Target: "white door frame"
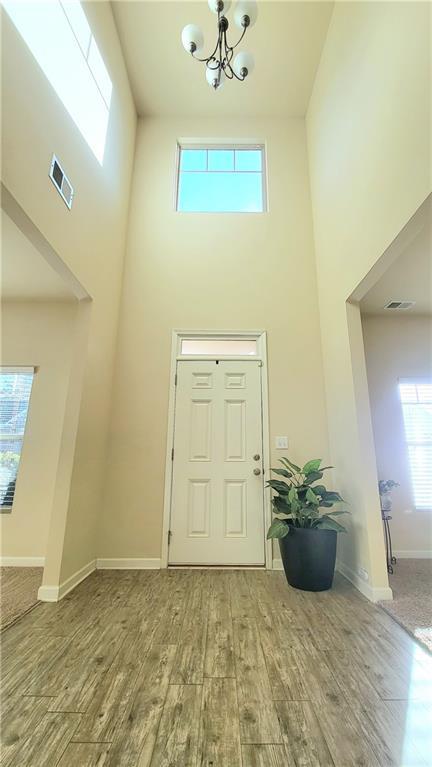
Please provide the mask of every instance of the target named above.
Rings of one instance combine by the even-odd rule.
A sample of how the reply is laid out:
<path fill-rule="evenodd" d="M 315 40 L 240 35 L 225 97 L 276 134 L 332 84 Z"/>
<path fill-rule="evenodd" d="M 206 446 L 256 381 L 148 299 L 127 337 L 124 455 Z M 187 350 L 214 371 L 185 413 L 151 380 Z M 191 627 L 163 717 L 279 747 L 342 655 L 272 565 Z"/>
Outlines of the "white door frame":
<path fill-rule="evenodd" d="M 172 453 L 174 442 L 177 362 L 181 360 L 204 360 L 211 361 L 212 359 L 244 361 L 259 360 L 262 364 L 261 388 L 262 406 L 263 449 L 263 468 L 266 473 L 270 467 L 270 446 L 268 394 L 267 359 L 267 344 L 266 331 L 260 330 L 256 331 L 178 330 L 172 330 L 172 339 L 168 416 L 163 519 L 161 558 L 161 568 L 168 568 L 168 538 L 170 526 L 173 466 Z M 257 340 L 257 356 L 198 355 L 190 356 L 181 354 L 181 347 L 183 339 L 244 339 Z M 271 522 L 271 498 L 270 489 L 266 488 L 264 492 L 263 500 L 264 508 L 264 529 L 267 530 Z M 265 540 L 265 569 L 273 569 L 273 563 L 272 540 Z"/>

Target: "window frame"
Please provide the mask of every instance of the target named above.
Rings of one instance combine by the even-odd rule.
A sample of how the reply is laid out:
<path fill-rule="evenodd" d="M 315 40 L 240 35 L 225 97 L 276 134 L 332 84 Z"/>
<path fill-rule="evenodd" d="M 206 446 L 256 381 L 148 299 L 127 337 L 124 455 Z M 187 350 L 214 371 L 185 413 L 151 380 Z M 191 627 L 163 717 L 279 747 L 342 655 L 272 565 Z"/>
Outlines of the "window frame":
<path fill-rule="evenodd" d="M 404 442 L 406 451 L 408 467 L 411 483 L 411 488 L 413 499 L 413 506 L 416 512 L 422 513 L 432 512 L 432 503 L 425 506 L 419 506 L 416 502 L 416 492 L 412 465 L 409 447 L 432 447 L 432 440 L 421 442 L 408 439 L 406 428 L 406 422 L 404 409 L 404 405 L 425 405 L 430 403 L 420 401 L 418 393 L 416 390 L 417 402 L 404 402 L 402 398 L 401 386 L 405 385 L 409 385 L 417 387 L 427 384 L 432 385 L 432 379 L 419 376 L 414 378 L 399 378 L 397 383 L 398 385 L 398 393 L 404 432 Z"/>
<path fill-rule="evenodd" d="M 20 443 L 20 449 L 18 466 L 16 471 L 14 496 L 10 505 L 4 505 L 0 503 L 0 514 L 4 513 L 8 514 L 12 512 L 16 493 L 16 487 L 18 482 L 19 472 L 21 465 L 23 447 L 27 429 L 34 383 L 34 379 L 37 372 L 37 368 L 33 366 L 16 366 L 0 365 L 0 375 L 16 375 L 23 374 L 32 375 L 32 380 L 25 422 L 24 429 L 22 434 L 4 434 L 0 429 L 0 446 L 5 441 L 14 441 Z"/>
<path fill-rule="evenodd" d="M 53 0 L 49 3 L 45 3 L 45 8 L 53 11 L 55 17 L 46 18 L 40 22 L 40 28 L 46 30 L 49 20 L 54 27 L 55 18 L 62 26 L 61 32 L 67 31 L 67 46 L 73 45 L 73 59 L 71 63 L 68 59 L 70 77 L 62 79 L 61 84 L 53 75 L 56 63 L 53 57 L 44 57 L 39 50 L 42 39 L 35 24 L 31 25 L 32 33 L 29 35 L 29 28 L 23 21 L 25 10 L 15 13 L 15 8 L 20 6 L 15 0 L 0 1 L 5 13 L 59 101 L 73 124 L 96 160 L 103 168 L 108 137 L 114 84 L 109 67 L 94 33 L 82 0 L 68 0 L 79 7 L 88 28 L 88 39 L 86 45 L 77 33 L 77 28 L 70 11 L 70 6 L 63 0 Z M 77 108 L 77 100 L 75 96 L 78 85 L 73 76 L 73 63 L 77 64 L 77 56 L 79 56 L 79 69 L 85 80 L 86 97 L 94 104 L 94 110 L 83 112 L 81 108 Z"/>
<path fill-rule="evenodd" d="M 70 16 L 68 12 L 68 8 L 64 0 L 57 0 L 67 20 L 78 46 L 80 49 L 85 60 L 90 73 L 106 106 L 109 117 L 113 90 L 113 82 L 103 56 L 95 38 L 92 27 L 88 19 L 81 0 L 76 0 L 80 6 L 89 28 L 89 38 L 85 49 L 77 34 Z M 95 75 L 94 67 L 91 60 L 92 46 L 94 46 L 102 62 L 103 67 L 110 82 L 110 94 L 107 100 L 103 86 L 101 85 L 99 76 Z"/>
<path fill-rule="evenodd" d="M 176 146 L 175 177 L 174 192 L 174 211 L 179 214 L 206 215 L 262 215 L 269 212 L 268 195 L 267 150 L 266 142 L 261 140 L 243 139 L 230 140 L 218 139 L 178 139 Z M 234 211 L 185 211 L 179 209 L 180 170 L 181 150 L 260 150 L 262 161 L 261 179 L 262 193 L 262 201 L 263 205 L 262 210 L 256 211 L 248 211 L 244 210 Z M 206 171 L 213 173 L 223 172 L 240 173 L 247 173 L 253 171 L 237 171 Z"/>

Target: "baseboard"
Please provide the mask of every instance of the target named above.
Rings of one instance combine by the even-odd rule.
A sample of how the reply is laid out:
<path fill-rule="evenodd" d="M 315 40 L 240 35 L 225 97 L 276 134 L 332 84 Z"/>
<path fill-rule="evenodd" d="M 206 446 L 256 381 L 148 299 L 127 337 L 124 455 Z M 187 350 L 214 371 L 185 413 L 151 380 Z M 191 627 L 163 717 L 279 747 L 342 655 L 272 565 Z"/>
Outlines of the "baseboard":
<path fill-rule="evenodd" d="M 336 570 L 342 574 L 348 580 L 368 599 L 373 602 L 377 602 L 381 600 L 392 600 L 392 592 L 390 588 L 374 588 L 369 584 L 363 580 L 353 571 L 346 565 L 339 561 L 336 564 Z M 282 559 L 273 559 L 273 570 L 283 570 Z"/>
<path fill-rule="evenodd" d="M 20 557 L 0 556 L 0 566 L 9 567 L 44 567 L 45 563 L 45 557 L 36 557 L 30 556 L 26 557 L 18 556 Z"/>
<path fill-rule="evenodd" d="M 161 562 L 160 558 L 98 558 L 96 561 L 96 569 L 161 569 Z"/>
<path fill-rule="evenodd" d="M 432 558 L 432 550 L 397 550 L 392 553 L 398 559 L 428 559 Z"/>
<path fill-rule="evenodd" d="M 368 582 L 363 580 L 360 576 L 347 565 L 339 560 L 336 563 L 336 570 L 342 574 L 348 580 L 368 599 L 373 603 L 383 600 L 393 600 L 393 595 L 390 587 L 372 587 Z"/>
<path fill-rule="evenodd" d="M 38 594 L 38 598 L 40 601 L 51 602 L 56 602 L 60 600 L 93 572 L 96 568 L 96 560 L 92 560 L 70 576 L 58 586 L 42 585 L 39 589 Z"/>

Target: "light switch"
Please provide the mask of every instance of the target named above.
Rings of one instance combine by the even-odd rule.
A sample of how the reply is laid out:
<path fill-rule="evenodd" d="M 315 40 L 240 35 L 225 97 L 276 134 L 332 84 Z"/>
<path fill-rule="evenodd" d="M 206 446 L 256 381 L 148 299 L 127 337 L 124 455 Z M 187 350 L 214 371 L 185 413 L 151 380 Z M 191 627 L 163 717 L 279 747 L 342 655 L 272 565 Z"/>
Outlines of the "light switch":
<path fill-rule="evenodd" d="M 288 437 L 286 436 L 276 436 L 275 439 L 275 443 L 276 449 L 288 449 Z"/>

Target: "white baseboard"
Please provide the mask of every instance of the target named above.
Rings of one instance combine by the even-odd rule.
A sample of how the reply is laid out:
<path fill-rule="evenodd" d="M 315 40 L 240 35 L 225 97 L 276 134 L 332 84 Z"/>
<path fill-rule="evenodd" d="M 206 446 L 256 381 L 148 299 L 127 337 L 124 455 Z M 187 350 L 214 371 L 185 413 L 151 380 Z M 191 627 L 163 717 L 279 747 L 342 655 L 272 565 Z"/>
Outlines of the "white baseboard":
<path fill-rule="evenodd" d="M 393 595 L 390 587 L 374 587 L 364 580 L 347 565 L 339 560 L 336 563 L 336 570 L 342 574 L 348 580 L 368 599 L 374 603 L 383 600 L 393 600 Z"/>
<path fill-rule="evenodd" d="M 410 559 L 428 559 L 432 558 L 432 550 L 397 550 L 393 552 L 393 553 L 396 558 L 403 559 L 409 558 Z"/>
<path fill-rule="evenodd" d="M 365 596 L 372 602 L 376 602 L 382 600 L 392 600 L 392 592 L 390 588 L 373 588 L 368 583 L 363 580 L 347 566 L 339 560 L 336 564 L 336 570 L 340 572 L 345 577 Z M 273 559 L 273 570 L 283 570 L 282 559 Z"/>
<path fill-rule="evenodd" d="M 55 602 L 59 601 L 82 581 L 90 575 L 96 568 L 96 560 L 92 560 L 74 573 L 67 579 L 58 586 L 42 585 L 39 589 L 38 594 L 38 598 L 40 601 L 51 602 Z"/>
<path fill-rule="evenodd" d="M 18 556 L 20 557 L 0 556 L 0 566 L 11 567 L 44 567 L 45 563 L 45 557 L 36 557 L 30 556 L 26 557 Z"/>
<path fill-rule="evenodd" d="M 96 561 L 96 569 L 161 569 L 161 562 L 160 558 L 98 558 Z"/>

